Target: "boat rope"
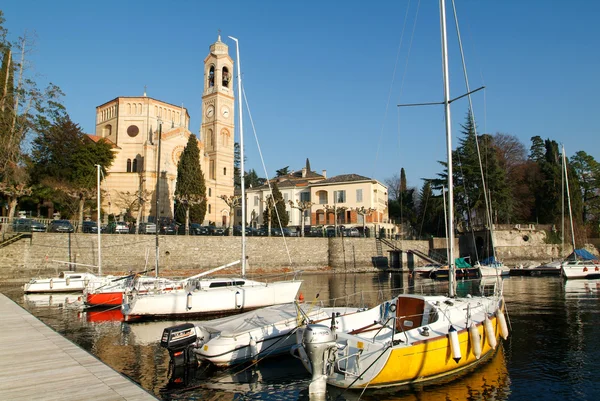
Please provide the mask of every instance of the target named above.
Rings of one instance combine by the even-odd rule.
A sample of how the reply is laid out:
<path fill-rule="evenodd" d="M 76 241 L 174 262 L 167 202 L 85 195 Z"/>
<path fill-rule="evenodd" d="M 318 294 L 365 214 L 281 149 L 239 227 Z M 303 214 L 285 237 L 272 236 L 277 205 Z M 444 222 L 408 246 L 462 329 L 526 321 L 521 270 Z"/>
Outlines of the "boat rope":
<path fill-rule="evenodd" d="M 267 184 L 269 188 L 269 192 L 271 197 L 273 198 L 273 193 L 271 184 L 264 160 L 262 152 L 258 139 L 254 123 L 244 88 L 242 88 L 241 92 L 248 111 L 248 114 L 257 146 L 261 162 L 265 175 Z M 282 228 L 282 239 L 285 247 L 289 262 L 289 265 L 292 266 L 292 260 L 291 256 L 284 233 Z M 279 224 L 279 226 L 283 228 L 280 217 L 278 211 L 276 207 L 274 207 Z"/>

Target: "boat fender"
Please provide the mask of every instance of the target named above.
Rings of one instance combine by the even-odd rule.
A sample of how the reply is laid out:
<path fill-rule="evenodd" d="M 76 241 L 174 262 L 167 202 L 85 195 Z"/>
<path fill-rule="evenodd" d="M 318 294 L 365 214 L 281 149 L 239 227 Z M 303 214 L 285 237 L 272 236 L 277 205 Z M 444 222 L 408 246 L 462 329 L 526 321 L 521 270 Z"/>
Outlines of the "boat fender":
<path fill-rule="evenodd" d="M 69 286 L 70 285 L 70 281 L 71 281 L 70 277 L 67 277 L 66 280 L 66 285 Z"/>
<path fill-rule="evenodd" d="M 469 327 L 469 335 L 471 343 L 471 347 L 473 354 L 477 360 L 478 359 L 479 359 L 481 355 L 482 351 L 481 346 L 481 339 L 478 331 L 477 326 L 475 323 L 471 322 L 471 324 Z"/>
<path fill-rule="evenodd" d="M 256 362 L 256 359 L 258 355 L 257 343 L 255 339 L 251 336 L 250 335 L 249 345 L 250 353 L 252 358 L 252 362 Z"/>
<path fill-rule="evenodd" d="M 50 279 L 49 284 L 51 290 L 53 287 L 53 279 Z"/>
<path fill-rule="evenodd" d="M 87 276 L 84 280 L 84 286 L 87 287 L 90 281 L 88 277 Z"/>
<path fill-rule="evenodd" d="M 461 357 L 461 353 L 457 330 L 451 325 L 448 331 L 451 353 L 452 353 L 452 357 L 455 361 L 457 363 L 460 361 Z"/>
<path fill-rule="evenodd" d="M 495 349 L 497 345 L 497 341 L 495 335 L 492 323 L 486 314 L 486 316 L 484 320 L 484 329 L 489 346 L 493 349 Z"/>
<path fill-rule="evenodd" d="M 240 301 L 240 291 L 236 291 L 235 296 L 235 304 L 237 309 L 241 309 L 243 305 L 242 304 Z"/>
<path fill-rule="evenodd" d="M 588 270 L 587 266 L 586 268 L 585 266 L 583 269 L 583 272 L 587 272 Z"/>
<path fill-rule="evenodd" d="M 191 310 L 192 308 L 192 296 L 191 292 L 188 292 L 186 302 L 186 308 L 187 310 Z"/>
<path fill-rule="evenodd" d="M 500 333 L 505 341 L 508 337 L 509 333 L 506 319 L 504 314 L 500 309 L 497 313 L 497 316 L 500 327 Z"/>

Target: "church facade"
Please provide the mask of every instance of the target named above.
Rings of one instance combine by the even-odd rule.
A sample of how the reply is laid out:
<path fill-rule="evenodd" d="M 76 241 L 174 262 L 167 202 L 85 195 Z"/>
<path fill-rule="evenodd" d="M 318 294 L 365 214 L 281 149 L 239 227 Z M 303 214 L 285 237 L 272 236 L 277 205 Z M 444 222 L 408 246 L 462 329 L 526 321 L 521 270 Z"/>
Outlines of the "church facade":
<path fill-rule="evenodd" d="M 97 107 L 95 135 L 89 135 L 92 140 L 106 139 L 114 144 L 115 159 L 102 186 L 103 191 L 102 208 L 104 213 L 122 216 L 128 209 L 139 222 L 153 221 L 157 214 L 161 218 L 173 218 L 178 161 L 191 133 L 189 125 L 190 117 L 186 108 L 149 97 L 145 95 L 138 97 L 118 97 Z M 233 61 L 228 53 L 228 46 L 220 40 L 220 36 L 212 45 L 204 62 L 204 81 L 202 99 L 202 121 L 198 138 L 200 161 L 206 184 L 207 206 L 205 220 L 199 223 L 221 226 L 229 224 L 229 208 L 220 196 L 232 196 L 234 192 L 234 112 Z M 157 177 L 160 177 L 158 199 L 157 203 Z"/>

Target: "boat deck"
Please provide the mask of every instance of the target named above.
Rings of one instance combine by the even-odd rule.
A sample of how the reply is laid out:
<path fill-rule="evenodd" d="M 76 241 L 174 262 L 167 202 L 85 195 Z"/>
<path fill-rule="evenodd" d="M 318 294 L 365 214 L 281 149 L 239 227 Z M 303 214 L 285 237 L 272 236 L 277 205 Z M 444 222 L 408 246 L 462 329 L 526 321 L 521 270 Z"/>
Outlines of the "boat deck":
<path fill-rule="evenodd" d="M 56 332 L 4 295 L 0 293 L 0 313 L 3 325 L 0 335 L 0 399 L 7 400 L 25 399 L 64 400 L 154 400 L 158 399 L 132 381 L 123 376 L 90 354 Z"/>

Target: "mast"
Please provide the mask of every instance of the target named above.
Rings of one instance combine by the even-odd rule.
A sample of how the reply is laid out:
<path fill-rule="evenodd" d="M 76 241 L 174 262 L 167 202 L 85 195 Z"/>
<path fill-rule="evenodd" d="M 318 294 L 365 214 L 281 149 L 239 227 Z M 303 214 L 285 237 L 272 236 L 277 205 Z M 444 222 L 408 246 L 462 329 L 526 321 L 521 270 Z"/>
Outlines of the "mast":
<path fill-rule="evenodd" d="M 158 139 L 157 152 L 158 154 L 157 159 L 156 176 L 157 174 L 156 189 L 155 191 L 156 195 L 156 200 L 155 223 L 156 227 L 155 234 L 155 277 L 159 277 L 159 235 L 160 227 L 159 218 L 160 214 L 159 210 L 160 202 L 160 170 L 161 148 L 162 121 L 159 116 L 158 121 Z"/>
<path fill-rule="evenodd" d="M 242 247 L 241 251 L 242 277 L 245 278 L 246 268 L 246 241 L 245 234 L 246 212 L 245 186 L 244 169 L 244 140 L 243 129 L 242 106 L 242 93 L 241 70 L 241 65 L 239 51 L 239 44 L 238 39 L 231 36 L 227 36 L 236 43 L 237 78 L 238 96 L 238 119 L 240 138 L 240 172 L 241 194 L 241 233 Z"/>
<path fill-rule="evenodd" d="M 447 153 L 448 175 L 447 179 L 448 185 L 448 222 L 447 220 L 449 246 L 448 250 L 449 278 L 449 296 L 453 298 L 456 294 L 454 246 L 454 228 L 453 224 L 454 220 L 453 203 L 453 179 L 452 156 L 451 125 L 450 98 L 449 76 L 448 65 L 448 53 L 446 23 L 445 0 L 440 0 L 440 20 L 442 48 L 442 63 L 444 87 L 444 99 L 443 101 L 445 112 Z"/>
<path fill-rule="evenodd" d="M 562 154 L 564 174 L 565 179 L 565 183 L 567 195 L 567 203 L 569 211 L 570 224 L 571 228 L 571 235 L 573 250 L 574 253 L 576 248 L 575 245 L 575 241 L 573 221 L 572 213 L 572 209 L 570 199 L 570 194 L 569 190 L 568 177 L 564 145 L 562 147 Z"/>
<path fill-rule="evenodd" d="M 97 168 L 97 241 L 98 247 L 97 251 L 98 255 L 98 275 L 102 276 L 102 266 L 101 245 L 101 228 L 100 224 L 101 218 L 101 201 L 100 197 L 101 191 L 100 185 L 101 179 L 101 167 L 98 163 Z"/>

